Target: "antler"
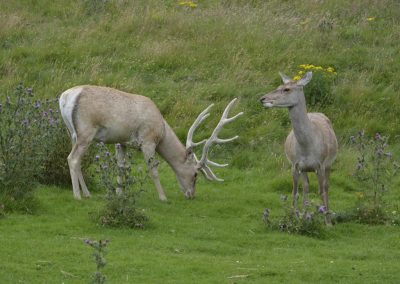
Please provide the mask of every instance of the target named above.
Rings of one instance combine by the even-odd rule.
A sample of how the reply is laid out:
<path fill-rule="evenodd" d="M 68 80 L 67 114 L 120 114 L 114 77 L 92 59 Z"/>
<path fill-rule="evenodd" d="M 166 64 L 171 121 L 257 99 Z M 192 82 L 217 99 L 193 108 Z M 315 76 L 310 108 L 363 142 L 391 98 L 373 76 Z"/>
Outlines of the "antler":
<path fill-rule="evenodd" d="M 208 110 L 214 105 L 211 105 L 201 113 L 193 124 L 189 131 L 187 140 L 186 147 L 191 147 L 205 143 L 203 148 L 203 152 L 201 158 L 198 162 L 199 167 L 207 179 L 212 180 L 223 181 L 223 179 L 218 178 L 212 171 L 209 167 L 209 165 L 219 167 L 225 167 L 229 164 L 220 164 L 212 161 L 208 159 L 208 153 L 211 146 L 214 143 L 220 144 L 232 141 L 238 138 L 240 136 L 236 136 L 228 139 L 224 139 L 218 138 L 218 135 L 224 125 L 231 122 L 243 114 L 243 111 L 230 118 L 228 116 L 230 110 L 237 99 L 235 98 L 226 107 L 218 124 L 212 133 L 209 139 L 205 139 L 197 143 L 192 142 L 192 138 L 194 131 L 202 121 L 209 116 Z M 197 159 L 195 155 L 196 161 Z"/>
<path fill-rule="evenodd" d="M 205 141 L 206 143 L 206 139 L 203 140 L 199 142 L 193 142 L 193 133 L 202 122 L 202 121 L 206 119 L 210 114 L 208 111 L 215 105 L 213 104 L 212 104 L 206 108 L 203 112 L 201 112 L 190 128 L 187 136 L 186 147 L 186 149 L 203 144 Z"/>

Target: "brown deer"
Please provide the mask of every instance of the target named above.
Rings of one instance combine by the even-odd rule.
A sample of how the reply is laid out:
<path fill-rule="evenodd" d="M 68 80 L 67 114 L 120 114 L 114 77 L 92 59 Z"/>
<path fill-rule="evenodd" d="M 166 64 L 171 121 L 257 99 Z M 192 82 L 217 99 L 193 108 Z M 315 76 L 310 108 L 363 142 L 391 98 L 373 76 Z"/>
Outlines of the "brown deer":
<path fill-rule="evenodd" d="M 219 139 L 218 135 L 224 125 L 234 120 L 244 113 L 240 113 L 228 119 L 228 114 L 236 99 L 232 100 L 225 109 L 221 118 L 210 138 L 196 143 L 192 141 L 194 132 L 201 122 L 209 116 L 209 111 L 213 104 L 208 107 L 200 114 L 191 127 L 189 131 L 185 148 L 179 140 L 173 130 L 164 119 L 156 105 L 147 97 L 127 93 L 111 88 L 85 85 L 74 87 L 63 92 L 59 100 L 61 113 L 71 137 L 73 146 L 68 158 L 74 196 L 77 200 L 81 198 L 80 188 L 86 198 L 90 196 L 81 171 L 81 160 L 92 140 L 100 141 L 106 143 L 121 144 L 116 147 L 118 164 L 124 165 L 124 154 L 128 145 L 134 144 L 143 152 L 150 175 L 157 189 L 160 200 L 166 200 L 166 196 L 159 180 L 157 167 L 158 163 L 154 158 L 157 151 L 167 162 L 171 166 L 184 193 L 187 198 L 195 198 L 195 185 L 198 172 L 202 172 L 207 179 L 221 181 L 212 171 L 209 166 L 224 167 L 228 164 L 220 164 L 210 161 L 207 156 L 211 145 L 215 143 L 225 143 L 238 138 L 238 136 L 228 139 Z M 199 161 L 195 155 L 192 148 L 204 143 L 203 152 Z"/>
<path fill-rule="evenodd" d="M 329 119 L 323 113 L 307 113 L 306 104 L 303 88 L 312 79 L 312 72 L 307 72 L 304 77 L 296 82 L 281 73 L 280 74 L 284 84 L 280 86 L 275 90 L 261 97 L 260 100 L 264 107 L 269 108 L 277 107 L 284 108 L 288 108 L 291 122 L 293 128 L 287 137 L 285 144 L 285 152 L 288 159 L 292 165 L 293 187 L 293 206 L 297 209 L 298 189 L 298 181 L 300 175 L 303 181 L 303 202 L 308 203 L 309 181 L 307 172 L 315 172 L 318 178 L 319 192 L 324 206 L 325 218 L 325 223 L 330 226 L 331 222 L 329 214 L 328 193 L 330 170 L 335 159 L 338 147 L 337 139 Z"/>

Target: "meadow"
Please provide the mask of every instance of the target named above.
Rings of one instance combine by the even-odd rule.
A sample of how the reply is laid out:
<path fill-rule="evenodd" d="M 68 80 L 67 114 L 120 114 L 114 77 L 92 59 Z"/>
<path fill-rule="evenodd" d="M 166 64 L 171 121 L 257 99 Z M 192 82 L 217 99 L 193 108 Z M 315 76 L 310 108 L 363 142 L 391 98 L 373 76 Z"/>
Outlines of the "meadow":
<path fill-rule="evenodd" d="M 308 104 L 308 111 L 324 112 L 332 121 L 340 146 L 330 181 L 330 208 L 336 213 L 352 211 L 364 186 L 353 177 L 358 155 L 349 138 L 362 129 L 372 138 L 376 132 L 386 136 L 395 160 L 400 153 L 399 122 L 400 2 L 393 0 L 321 1 L 264 1 L 250 0 L 196 1 L 191 5 L 170 0 L 162 1 L 86 0 L 78 1 L 21 0 L 0 2 L 0 100 L 12 95 L 19 82 L 32 89 L 36 99 L 56 99 L 65 89 L 82 84 L 103 85 L 151 97 L 181 140 L 185 141 L 188 129 L 198 114 L 211 103 L 216 104 L 211 115 L 196 134 L 196 141 L 208 136 L 227 102 L 236 97 L 238 101 L 232 113 L 243 111 L 244 115 L 224 129 L 222 136 L 240 135 L 235 142 L 215 147 L 211 154 L 217 161 L 230 163 L 229 167 L 217 170 L 217 175 L 225 179 L 223 183 L 208 182 L 202 178 L 198 180 L 196 199 L 186 200 L 180 190 L 173 172 L 163 160 L 160 165 L 160 178 L 169 200 L 164 203 L 159 201 L 153 184 L 148 180 L 136 206 L 150 218 L 144 229 L 105 228 L 96 224 L 88 216 L 104 204 L 104 188 L 90 188 L 94 197 L 78 201 L 73 199 L 70 183 L 58 186 L 40 185 L 35 188 L 36 210 L 27 215 L 19 212 L 8 213 L 0 219 L 0 283 L 87 283 L 95 269 L 91 248 L 84 243 L 85 239 L 108 239 L 107 265 L 102 269 L 110 283 L 398 283 L 400 276 L 398 265 L 400 243 L 398 224 L 368 225 L 351 222 L 341 222 L 328 229 L 324 239 L 293 235 L 267 229 L 262 219 L 264 208 L 270 208 L 272 217 L 282 215 L 280 195 L 291 195 L 290 165 L 284 155 L 283 142 L 291 127 L 286 109 L 264 109 L 259 102 L 260 96 L 274 89 L 280 84 L 279 70 L 294 78 L 303 64 L 332 68 L 336 74 L 324 87 L 329 95 L 328 100 Z M 390 215 L 399 214 L 399 178 L 393 178 L 384 200 Z M 311 197 L 314 202 L 319 202 L 316 178 L 311 176 Z M 305 88 L 306 96 L 317 89 Z M 67 161 L 65 153 L 58 158 Z M 142 154 L 134 152 L 140 161 Z"/>

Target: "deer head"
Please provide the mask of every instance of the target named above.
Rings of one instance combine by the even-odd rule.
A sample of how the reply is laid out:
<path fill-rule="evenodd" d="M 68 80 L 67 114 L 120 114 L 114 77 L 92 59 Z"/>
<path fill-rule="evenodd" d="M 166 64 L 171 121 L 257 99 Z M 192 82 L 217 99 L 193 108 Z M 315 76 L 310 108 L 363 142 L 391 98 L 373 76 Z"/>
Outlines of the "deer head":
<path fill-rule="evenodd" d="M 213 107 L 213 103 L 202 112 L 199 115 L 190 128 L 188 132 L 186 144 L 186 174 L 177 175 L 179 183 L 185 191 L 185 196 L 188 198 L 193 198 L 195 193 L 195 185 L 198 172 L 200 172 L 204 175 L 206 179 L 214 181 L 223 181 L 223 179 L 218 178 L 213 172 L 209 166 L 222 167 L 228 166 L 228 164 L 220 164 L 209 160 L 208 155 L 210 148 L 214 143 L 219 144 L 232 141 L 238 138 L 240 136 L 236 136 L 228 139 L 222 139 L 218 137 L 219 132 L 222 130 L 223 126 L 233 121 L 243 114 L 243 112 L 241 112 L 232 117 L 228 118 L 229 112 L 237 99 L 235 98 L 228 104 L 223 113 L 219 122 L 208 139 L 197 142 L 193 142 L 193 135 L 198 126 L 210 115 L 209 110 Z M 198 146 L 204 144 L 202 154 L 199 160 L 193 151 L 193 147 Z"/>
<path fill-rule="evenodd" d="M 285 108 L 289 108 L 296 105 L 300 102 L 304 102 L 304 98 L 303 87 L 310 82 L 312 76 L 312 72 L 310 71 L 304 75 L 304 77 L 297 81 L 292 81 L 289 77 L 282 73 L 279 73 L 282 79 L 284 84 L 279 86 L 277 89 L 263 96 L 262 96 L 260 100 L 264 107 L 268 108 L 277 107 Z"/>

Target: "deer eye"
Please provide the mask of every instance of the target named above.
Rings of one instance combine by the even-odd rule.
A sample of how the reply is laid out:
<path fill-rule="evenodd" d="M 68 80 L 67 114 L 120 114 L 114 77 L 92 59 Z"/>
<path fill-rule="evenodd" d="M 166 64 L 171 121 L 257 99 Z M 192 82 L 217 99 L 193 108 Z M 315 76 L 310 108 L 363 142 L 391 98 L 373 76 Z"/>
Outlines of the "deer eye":
<path fill-rule="evenodd" d="M 283 92 L 287 93 L 291 90 L 289 88 L 285 88 L 284 87 Z"/>

